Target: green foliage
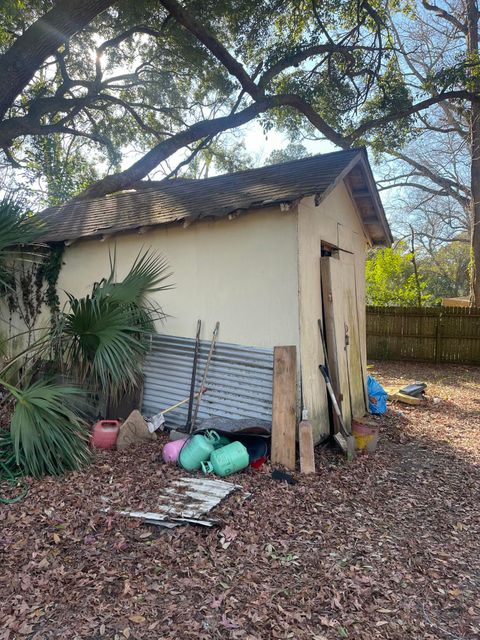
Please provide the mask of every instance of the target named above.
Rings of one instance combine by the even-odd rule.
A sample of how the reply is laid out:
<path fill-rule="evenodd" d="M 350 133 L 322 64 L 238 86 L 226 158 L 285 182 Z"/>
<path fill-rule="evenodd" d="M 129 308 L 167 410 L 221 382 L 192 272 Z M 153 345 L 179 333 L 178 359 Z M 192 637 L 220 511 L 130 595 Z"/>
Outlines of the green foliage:
<path fill-rule="evenodd" d="M 283 149 L 277 149 L 271 152 L 264 164 L 276 164 L 300 159 L 308 156 L 309 154 L 307 150 L 303 144 L 291 142 Z"/>
<path fill-rule="evenodd" d="M 366 264 L 366 296 L 367 304 L 379 306 L 417 306 L 419 299 L 419 293 L 422 304 L 428 304 L 432 297 L 426 292 L 426 284 L 421 276 L 418 287 L 412 262 L 413 254 L 409 252 L 404 242 L 398 242 L 396 247 L 376 249 L 371 251 Z"/>
<path fill-rule="evenodd" d="M 37 0 L 11 0 L 3 0 L 0 4 L 0 51 L 13 43 L 15 32 L 20 32 L 26 29 L 29 23 L 37 18 L 44 10 L 48 8 L 48 3 Z"/>
<path fill-rule="evenodd" d="M 59 242 L 50 244 L 47 254 L 43 258 L 37 270 L 37 277 L 42 283 L 45 283 L 45 288 L 43 296 L 43 300 L 50 310 L 52 323 L 56 323 L 55 322 L 60 310 L 60 302 L 56 286 L 63 262 L 63 257 L 65 246 L 63 242 Z"/>
<path fill-rule="evenodd" d="M 78 416 L 84 394 L 77 388 L 59 385 L 49 381 L 39 381 L 21 389 L 2 383 L 16 400 L 11 422 L 11 433 L 17 464 L 25 474 L 40 477 L 47 474 L 58 475 L 70 470 L 78 469 L 89 461 L 88 435 L 85 425 Z"/>
<path fill-rule="evenodd" d="M 79 468 L 89 460 L 87 432 L 82 416 L 87 397 L 91 401 L 94 393 L 119 394 L 138 384 L 143 362 L 156 321 L 165 317 L 160 307 L 150 302 L 149 297 L 152 293 L 169 288 L 166 279 L 171 277 L 165 260 L 149 250 L 140 252 L 130 270 L 121 281 L 117 281 L 115 253 L 111 258 L 110 275 L 95 285 L 91 295 L 79 299 L 69 296 L 70 309 L 68 313 L 59 312 L 56 283 L 62 262 L 63 245 L 53 246 L 38 269 L 35 261 L 21 262 L 19 292 L 30 317 L 42 301 L 41 286 L 47 280 L 46 299 L 51 309 L 54 323 L 52 339 L 48 335 L 39 339 L 8 361 L 0 373 L 0 385 L 4 390 L 2 407 L 13 400 L 14 407 L 9 436 L 0 437 L 0 460 L 11 475 L 19 470 L 24 474 L 40 477 L 46 474 L 56 475 Z M 23 254 L 16 255 L 15 246 L 23 242 L 34 242 L 40 229 L 33 218 L 27 217 L 12 201 L 4 201 L 0 206 L 0 256 L 3 268 L 3 296 L 10 294 L 18 274 L 12 271 L 12 256 L 25 258 Z M 83 383 L 83 389 L 58 383 L 54 377 L 63 368 L 63 374 Z M 45 361 L 51 355 L 61 361 Z M 1 348 L 5 352 L 5 341 L 2 335 Z M 40 371 L 44 378 L 35 381 Z M 33 290 L 34 300 L 28 297 Z"/>
<path fill-rule="evenodd" d="M 469 276 L 470 249 L 468 241 L 460 236 L 457 241 L 453 241 L 445 244 L 428 256 L 419 261 L 419 266 L 425 279 L 426 290 L 436 301 L 444 297 L 455 297 L 468 296 L 470 287 Z"/>
<path fill-rule="evenodd" d="M 188 165 L 186 169 L 181 173 L 181 177 L 196 179 L 209 177 L 212 172 L 219 173 L 227 173 L 244 170 L 252 167 L 253 163 L 252 157 L 247 153 L 244 142 L 233 141 L 227 136 L 222 136 L 214 140 L 199 152 Z"/>
<path fill-rule="evenodd" d="M 62 204 L 79 193 L 99 177 L 98 173 L 91 159 L 87 159 L 88 149 L 82 152 L 83 144 L 73 139 L 65 142 L 58 133 L 32 140 L 30 147 L 27 151 L 28 165 L 31 175 L 37 176 L 45 182 L 46 190 L 45 205 L 52 206 Z"/>
<path fill-rule="evenodd" d="M 58 98 L 62 105 L 43 114 L 37 130 L 32 136 L 16 137 L 10 151 L 25 168 L 23 178 L 36 185 L 39 179 L 48 204 L 62 203 L 108 172 L 119 169 L 126 152 L 134 150 L 136 157 L 201 120 L 228 115 L 251 104 L 252 99 L 212 53 L 173 18 L 169 18 L 161 4 L 152 0 L 140 0 L 134 3 L 123 0 L 96 17 L 88 27 L 79 31 L 40 68 L 9 114 L 12 118 L 28 118 Z M 380 81 L 390 86 L 378 35 L 379 28 L 386 31 L 384 3 L 371 0 L 367 5 L 353 0 L 289 0 L 280 3 L 276 0 L 232 0 L 228 2 L 213 0 L 187 0 L 182 4 L 200 23 L 208 28 L 257 81 L 270 66 L 303 53 L 306 49 L 331 42 L 345 48 L 328 54 L 320 52 L 286 66 L 263 84 L 267 96 L 277 93 L 294 93 L 308 102 L 325 121 L 342 133 L 348 133 L 359 122 L 364 104 L 380 73 Z M 222 172 L 240 169 L 252 164 L 247 155 L 223 138 L 194 158 L 190 176 L 208 175 L 209 167 Z M 0 12 L 11 33 L 21 33 L 25 25 L 24 10 L 31 22 L 53 4 L 39 1 L 7 0 Z M 263 126 L 281 128 L 293 137 L 319 133 L 306 118 L 291 108 L 278 108 L 262 118 Z M 141 25 L 157 33 L 131 33 L 130 28 Z M 0 54 L 15 37 L 6 33 L 4 46 L 0 41 Z M 390 105 L 378 103 L 377 112 L 385 112 Z M 110 45 L 111 40 L 126 33 L 130 35 Z M 96 49 L 101 46 L 101 57 L 96 60 Z M 50 134 L 41 138 L 39 129 Z M 82 105 L 74 101 L 81 96 Z"/>
<path fill-rule="evenodd" d="M 149 338 L 154 331 L 155 322 L 165 317 L 160 307 L 150 302 L 149 294 L 171 288 L 165 281 L 171 276 L 166 261 L 154 252 L 147 250 L 138 255 L 132 267 L 122 281 L 116 281 L 116 255 L 111 256 L 111 271 L 109 276 L 94 286 L 91 294 L 79 299 L 69 294 L 69 311 L 62 314 L 56 329 L 57 339 L 61 346 L 64 364 L 70 376 L 95 394 L 101 392 L 117 397 L 138 385 L 141 378 L 143 362 L 149 346 Z"/>
<path fill-rule="evenodd" d="M 9 291 L 12 291 L 13 281 L 12 263 L 14 259 L 20 255 L 19 247 L 22 245 L 27 245 L 32 242 L 38 237 L 41 230 L 37 221 L 33 218 L 23 212 L 19 204 L 12 197 L 4 197 L 0 202 L 0 291 L 4 294 Z"/>
<path fill-rule="evenodd" d="M 410 107 L 412 103 L 412 98 L 404 75 L 395 59 L 390 59 L 382 74 L 377 80 L 375 87 L 365 105 L 363 112 L 361 123 L 367 123 L 374 119 L 399 112 Z M 375 128 L 367 135 L 366 140 L 376 154 L 392 148 L 400 148 L 408 141 L 411 134 L 414 117 L 410 116 L 402 118 L 395 119 L 388 123 Z"/>

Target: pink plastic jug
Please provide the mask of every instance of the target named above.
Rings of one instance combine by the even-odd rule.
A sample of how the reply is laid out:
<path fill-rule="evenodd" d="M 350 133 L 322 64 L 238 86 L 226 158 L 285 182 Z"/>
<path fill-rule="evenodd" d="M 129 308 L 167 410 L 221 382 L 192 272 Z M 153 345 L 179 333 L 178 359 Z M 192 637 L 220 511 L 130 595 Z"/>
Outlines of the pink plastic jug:
<path fill-rule="evenodd" d="M 163 460 L 167 463 L 173 463 L 177 461 L 180 451 L 188 438 L 184 438 L 172 441 L 171 441 L 164 445 L 163 452 L 162 451 Z"/>
<path fill-rule="evenodd" d="M 118 435 L 120 424 L 119 420 L 99 420 L 94 426 L 91 441 L 92 445 L 97 448 L 109 449 L 114 448 Z"/>

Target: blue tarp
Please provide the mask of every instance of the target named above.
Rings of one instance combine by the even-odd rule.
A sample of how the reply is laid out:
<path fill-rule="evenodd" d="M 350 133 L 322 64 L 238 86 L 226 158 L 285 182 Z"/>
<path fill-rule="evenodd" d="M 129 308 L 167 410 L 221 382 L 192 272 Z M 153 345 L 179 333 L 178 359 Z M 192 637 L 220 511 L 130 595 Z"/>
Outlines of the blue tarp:
<path fill-rule="evenodd" d="M 368 392 L 369 400 L 369 411 L 374 414 L 384 414 L 387 410 L 387 405 L 386 403 L 388 395 L 381 385 L 372 376 L 368 376 L 367 383 Z"/>

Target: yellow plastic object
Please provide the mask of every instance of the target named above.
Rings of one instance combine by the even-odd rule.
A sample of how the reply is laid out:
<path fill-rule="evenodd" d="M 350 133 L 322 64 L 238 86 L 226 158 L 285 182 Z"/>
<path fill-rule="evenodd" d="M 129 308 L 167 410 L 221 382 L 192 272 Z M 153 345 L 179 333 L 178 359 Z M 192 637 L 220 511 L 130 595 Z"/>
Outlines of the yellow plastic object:
<path fill-rule="evenodd" d="M 421 404 L 420 398 L 410 396 L 406 394 L 401 393 L 399 388 L 388 388 L 387 386 L 386 390 L 388 394 L 388 401 L 398 401 L 410 405 L 417 406 Z"/>
<path fill-rule="evenodd" d="M 369 452 L 374 452 L 378 444 L 379 434 L 378 427 L 374 427 L 354 421 L 352 421 L 352 434 L 355 440 L 355 446 L 357 450 L 366 450 Z"/>

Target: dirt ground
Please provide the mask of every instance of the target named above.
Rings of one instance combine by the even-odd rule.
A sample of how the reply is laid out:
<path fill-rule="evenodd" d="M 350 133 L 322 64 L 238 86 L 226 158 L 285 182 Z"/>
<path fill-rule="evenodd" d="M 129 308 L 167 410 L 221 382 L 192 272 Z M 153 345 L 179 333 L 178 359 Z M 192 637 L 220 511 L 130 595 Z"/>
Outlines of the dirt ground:
<path fill-rule="evenodd" d="M 474 639 L 480 635 L 480 368 L 460 366 L 436 367 L 397 363 L 376 363 L 370 371 L 385 385 L 426 380 L 428 396 L 420 408 L 393 404 L 382 419 L 379 450 L 348 463 L 326 446 L 317 448 L 317 475 L 308 478 L 296 474 L 297 485 L 271 480 L 271 466 L 235 475 L 230 479 L 244 487 L 211 512 L 225 523 L 212 531 L 189 525 L 168 532 L 100 512 L 106 496 L 114 507 L 154 510 L 159 489 L 186 472 L 163 464 L 160 455 L 163 441 L 127 452 L 101 452 L 84 472 L 32 482 L 29 496 L 19 504 L 0 507 L 0 638 L 179 639 L 241 639 L 245 640 L 292 639 Z"/>

